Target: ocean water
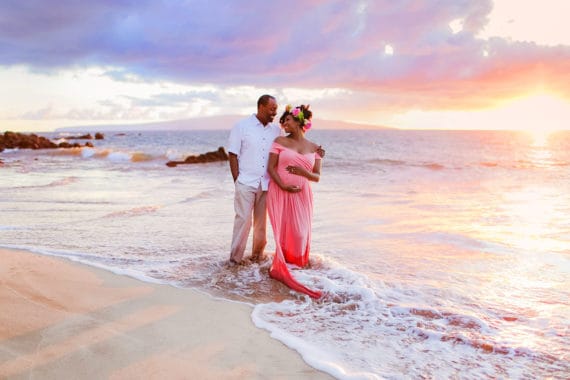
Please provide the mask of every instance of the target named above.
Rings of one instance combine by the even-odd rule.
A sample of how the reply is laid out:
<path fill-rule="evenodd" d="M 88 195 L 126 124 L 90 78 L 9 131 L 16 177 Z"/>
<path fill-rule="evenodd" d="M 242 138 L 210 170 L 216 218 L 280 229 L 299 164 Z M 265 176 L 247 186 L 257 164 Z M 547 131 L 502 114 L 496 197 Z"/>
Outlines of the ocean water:
<path fill-rule="evenodd" d="M 233 219 L 233 186 L 227 162 L 166 167 L 166 161 L 225 147 L 228 131 L 107 132 L 105 140 L 94 141 L 95 148 L 40 151 L 15 150 L 0 152 L 0 246 L 26 249 L 39 253 L 64 257 L 148 281 L 198 289 L 214 296 L 251 304 L 253 323 L 298 352 L 307 363 L 338 378 L 406 379 L 410 378 L 513 379 L 570 379 L 570 140 L 569 131 L 536 137 L 520 132 L 459 131 L 339 131 L 314 129 L 306 136 L 327 149 L 320 182 L 313 185 L 315 205 L 310 269 L 292 271 L 301 282 L 326 292 L 322 300 L 316 301 L 292 292 L 268 277 L 269 262 L 229 268 L 227 264 Z M 269 224 L 267 253 L 273 253 L 273 238 Z M 51 138 L 65 137 L 56 132 L 45 135 Z"/>

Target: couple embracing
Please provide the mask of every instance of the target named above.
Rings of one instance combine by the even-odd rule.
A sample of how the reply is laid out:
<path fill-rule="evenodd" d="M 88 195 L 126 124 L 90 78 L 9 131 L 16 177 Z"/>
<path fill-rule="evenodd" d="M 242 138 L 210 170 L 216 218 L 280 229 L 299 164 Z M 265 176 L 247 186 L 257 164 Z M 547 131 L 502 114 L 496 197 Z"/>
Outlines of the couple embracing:
<path fill-rule="evenodd" d="M 273 123 L 278 109 L 276 99 L 270 95 L 262 95 L 257 102 L 257 113 L 237 123 L 231 130 L 228 147 L 230 168 L 235 185 L 235 196 L 234 200 L 235 214 L 230 260 L 230 264 L 239 264 L 243 261 L 246 245 L 253 221 L 253 234 L 252 261 L 265 261 L 264 250 L 266 243 L 266 215 L 268 215 L 274 232 L 276 251 L 269 272 L 271 277 L 284 283 L 292 289 L 306 294 L 314 298 L 320 298 L 321 293 L 310 289 L 295 280 L 285 263 L 291 263 L 301 267 L 308 266 L 311 238 L 311 226 L 313 210 L 313 196 L 309 181 L 319 182 L 321 163 L 324 152 L 318 145 L 305 138 L 305 132 L 311 128 L 312 113 L 306 105 L 295 107 L 287 106 L 279 121 L 281 126 Z"/>

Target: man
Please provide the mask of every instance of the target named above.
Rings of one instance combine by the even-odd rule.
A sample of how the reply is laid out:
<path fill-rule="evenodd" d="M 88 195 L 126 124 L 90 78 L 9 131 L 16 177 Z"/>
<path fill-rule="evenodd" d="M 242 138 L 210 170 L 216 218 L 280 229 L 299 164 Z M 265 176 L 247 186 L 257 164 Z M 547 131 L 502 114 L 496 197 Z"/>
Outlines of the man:
<path fill-rule="evenodd" d="M 253 243 L 251 260 L 258 262 L 265 259 L 264 250 L 267 242 L 266 237 L 266 197 L 269 181 L 267 166 L 270 148 L 275 138 L 281 135 L 281 129 L 278 125 L 273 123 L 278 107 L 275 98 L 270 95 L 262 95 L 257 101 L 257 113 L 237 123 L 231 130 L 228 149 L 230 169 L 235 185 L 235 194 L 234 201 L 235 215 L 230 257 L 230 264 L 238 264 L 242 262 L 247 241 L 252 224 L 252 212 L 253 214 Z"/>

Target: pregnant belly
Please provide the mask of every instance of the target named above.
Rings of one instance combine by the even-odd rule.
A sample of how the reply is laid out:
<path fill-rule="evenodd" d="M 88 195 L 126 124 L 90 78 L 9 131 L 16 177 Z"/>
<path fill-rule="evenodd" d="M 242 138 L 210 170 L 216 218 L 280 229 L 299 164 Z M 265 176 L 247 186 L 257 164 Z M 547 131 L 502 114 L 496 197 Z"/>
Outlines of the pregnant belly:
<path fill-rule="evenodd" d="M 288 185 L 292 185 L 302 187 L 306 184 L 307 180 L 306 178 L 301 176 L 292 174 L 287 171 L 284 168 L 278 172 L 284 184 Z"/>

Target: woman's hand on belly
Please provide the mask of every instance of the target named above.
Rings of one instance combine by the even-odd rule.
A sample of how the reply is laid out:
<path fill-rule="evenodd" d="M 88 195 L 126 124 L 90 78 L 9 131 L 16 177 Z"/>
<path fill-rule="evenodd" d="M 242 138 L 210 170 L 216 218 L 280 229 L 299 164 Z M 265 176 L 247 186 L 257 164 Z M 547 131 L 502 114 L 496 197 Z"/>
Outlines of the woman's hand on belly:
<path fill-rule="evenodd" d="M 279 170 L 279 175 L 284 185 L 296 186 L 300 188 L 302 188 L 307 181 L 308 180 L 304 177 L 299 175 L 293 174 L 290 172 L 285 168 L 281 168 L 281 170 Z"/>
<path fill-rule="evenodd" d="M 306 177 L 307 172 L 306 169 L 303 168 L 299 166 L 289 165 L 284 169 L 288 172 L 293 175 L 296 175 Z"/>
<path fill-rule="evenodd" d="M 296 185 L 287 185 L 283 187 L 283 190 L 292 193 L 296 193 L 301 191 L 301 187 Z"/>

